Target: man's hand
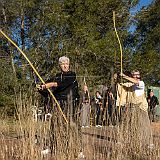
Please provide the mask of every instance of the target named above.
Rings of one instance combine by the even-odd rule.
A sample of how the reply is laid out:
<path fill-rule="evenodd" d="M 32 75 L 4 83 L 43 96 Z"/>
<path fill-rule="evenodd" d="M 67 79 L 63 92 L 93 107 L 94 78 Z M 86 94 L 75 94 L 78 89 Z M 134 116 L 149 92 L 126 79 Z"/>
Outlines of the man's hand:
<path fill-rule="evenodd" d="M 36 87 L 38 90 L 42 90 L 46 89 L 46 85 L 44 84 L 40 85 L 36 85 Z"/>
<path fill-rule="evenodd" d="M 119 76 L 124 77 L 126 77 L 126 75 L 122 73 L 120 73 Z"/>
<path fill-rule="evenodd" d="M 116 73 L 113 75 L 114 79 L 115 80 L 116 80 L 118 76 L 117 77 L 117 73 Z"/>

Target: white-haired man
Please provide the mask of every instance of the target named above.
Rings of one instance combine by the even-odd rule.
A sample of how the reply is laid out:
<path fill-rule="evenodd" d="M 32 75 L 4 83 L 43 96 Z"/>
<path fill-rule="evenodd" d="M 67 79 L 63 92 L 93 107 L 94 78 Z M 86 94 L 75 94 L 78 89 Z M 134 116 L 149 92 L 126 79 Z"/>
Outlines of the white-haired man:
<path fill-rule="evenodd" d="M 62 109 L 62 111 L 64 111 L 67 115 L 68 110 L 68 106 L 70 106 L 72 104 L 73 111 L 72 109 L 71 114 L 73 115 L 75 114 L 76 106 L 77 106 L 79 101 L 78 84 L 76 77 L 76 73 L 71 71 L 70 70 L 70 61 L 68 57 L 64 56 L 63 56 L 59 58 L 59 64 L 61 71 L 61 72 L 56 74 L 56 76 L 48 80 L 46 84 L 41 85 L 41 89 L 44 90 L 50 88 L 53 90 L 53 93 L 55 97 L 58 101 L 59 102 Z M 70 105 L 68 105 L 69 103 Z"/>
<path fill-rule="evenodd" d="M 52 89 L 52 91 L 55 97 L 59 103 L 63 112 L 67 115 L 69 114 L 72 119 L 72 121 L 75 121 L 76 116 L 76 112 L 78 105 L 79 101 L 78 84 L 76 77 L 76 73 L 71 71 L 70 70 L 69 65 L 70 67 L 70 61 L 68 57 L 64 56 L 63 56 L 59 58 L 59 67 L 60 65 L 61 72 L 57 73 L 55 77 L 54 76 L 45 83 L 47 84 L 40 85 L 40 89 L 42 93 L 46 91 L 48 88 Z M 56 144 L 54 142 L 56 129 L 55 128 L 56 123 L 55 122 L 56 120 L 54 116 L 53 117 L 51 120 L 51 133 L 50 142 L 51 140 L 50 146 L 51 152 L 54 152 L 54 148 Z M 44 150 L 43 149 L 42 154 L 48 154 L 48 153 L 50 150 L 48 148 Z"/>

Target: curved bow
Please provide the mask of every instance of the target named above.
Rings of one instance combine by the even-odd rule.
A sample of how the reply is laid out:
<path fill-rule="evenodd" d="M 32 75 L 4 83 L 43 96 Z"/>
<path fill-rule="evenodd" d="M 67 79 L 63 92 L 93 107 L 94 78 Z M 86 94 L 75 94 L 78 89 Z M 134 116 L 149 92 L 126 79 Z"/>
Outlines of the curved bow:
<path fill-rule="evenodd" d="M 45 84 L 44 80 L 42 78 L 37 71 L 31 62 L 26 55 L 13 41 L 0 29 L 1 34 L 10 42 L 15 46 L 24 57 L 28 62 L 31 67 L 36 74 L 43 84 Z M 58 109 L 60 112 L 66 123 L 68 123 L 68 121 L 61 108 L 57 100 L 50 89 L 47 89 L 51 96 L 54 100 L 57 105 Z"/>

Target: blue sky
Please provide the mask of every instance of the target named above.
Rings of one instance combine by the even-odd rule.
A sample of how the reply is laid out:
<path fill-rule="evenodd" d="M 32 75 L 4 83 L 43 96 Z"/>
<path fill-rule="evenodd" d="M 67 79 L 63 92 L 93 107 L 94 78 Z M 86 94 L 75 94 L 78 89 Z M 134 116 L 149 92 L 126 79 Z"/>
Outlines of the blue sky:
<path fill-rule="evenodd" d="M 140 0 L 140 2 L 132 9 L 131 10 L 131 14 L 134 14 L 138 11 L 143 7 L 147 7 L 149 5 L 154 1 L 152 0 Z"/>
<path fill-rule="evenodd" d="M 146 7 L 151 4 L 154 0 L 140 0 L 138 4 L 133 8 L 130 10 L 131 15 L 134 16 L 137 12 L 141 10 L 142 7 Z M 129 31 L 133 33 L 135 31 L 136 27 L 135 25 L 131 25 Z"/>
<path fill-rule="evenodd" d="M 140 0 L 140 6 L 145 6 L 149 4 L 152 4 L 150 3 L 154 0 Z"/>

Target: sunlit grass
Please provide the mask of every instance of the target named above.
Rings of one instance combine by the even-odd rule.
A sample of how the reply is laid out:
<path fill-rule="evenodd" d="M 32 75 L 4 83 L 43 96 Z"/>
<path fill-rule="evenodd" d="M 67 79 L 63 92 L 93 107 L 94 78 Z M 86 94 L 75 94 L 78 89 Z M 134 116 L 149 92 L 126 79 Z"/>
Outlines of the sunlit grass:
<path fill-rule="evenodd" d="M 53 106 L 54 110 L 52 114 L 52 118 L 45 121 L 39 118 L 36 122 L 33 116 L 31 101 L 31 98 L 27 99 L 28 98 L 18 101 L 19 106 L 17 108 L 17 115 L 11 119 L 4 117 L 0 119 L 0 159 L 5 160 L 9 160 L 13 159 L 18 160 L 39 160 L 43 159 L 47 160 L 73 160 L 80 159 L 80 154 L 82 159 L 83 155 L 86 160 L 104 160 L 108 159 L 117 160 L 130 160 L 151 159 L 158 160 L 160 157 L 160 138 L 159 136 L 160 128 L 159 124 L 153 126 L 154 132 L 154 149 L 142 148 L 139 146 L 138 137 L 133 140 L 135 142 L 133 150 L 132 146 L 128 140 L 129 137 L 134 137 L 130 131 L 129 133 L 129 128 L 132 129 L 128 121 L 124 123 L 113 126 L 105 126 L 98 128 L 93 125 L 88 128 L 81 129 L 80 124 L 80 118 L 78 115 L 77 118 L 76 123 L 70 121 L 70 117 L 67 117 L 69 121 L 69 124 L 64 123 L 64 119 L 57 110 L 55 106 Z M 46 149 L 50 150 L 45 156 L 42 151 Z"/>

